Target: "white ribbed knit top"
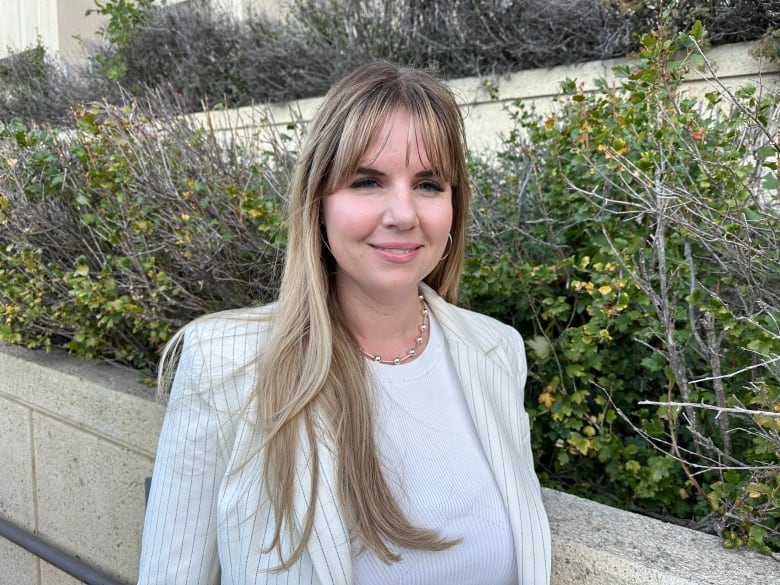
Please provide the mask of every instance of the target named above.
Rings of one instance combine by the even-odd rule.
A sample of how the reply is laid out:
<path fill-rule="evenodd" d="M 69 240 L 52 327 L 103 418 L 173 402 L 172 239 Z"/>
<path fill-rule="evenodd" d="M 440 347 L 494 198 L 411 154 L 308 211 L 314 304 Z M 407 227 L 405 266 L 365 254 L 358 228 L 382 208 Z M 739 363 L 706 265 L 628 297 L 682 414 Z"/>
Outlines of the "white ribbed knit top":
<path fill-rule="evenodd" d="M 423 551 L 401 550 L 401 562 L 385 564 L 368 550 L 353 558 L 354 584 L 359 585 L 401 583 L 408 585 L 468 585 L 473 584 L 512 585 L 517 583 L 515 548 L 509 519 L 495 480 L 484 454 L 461 389 L 456 372 L 438 325 L 432 316 L 429 342 L 424 352 L 415 360 L 398 366 L 369 363 L 376 382 L 374 392 L 376 441 L 386 476 L 404 510 L 415 525 L 434 529 L 447 539 L 462 538 L 462 542 L 444 551 Z"/>

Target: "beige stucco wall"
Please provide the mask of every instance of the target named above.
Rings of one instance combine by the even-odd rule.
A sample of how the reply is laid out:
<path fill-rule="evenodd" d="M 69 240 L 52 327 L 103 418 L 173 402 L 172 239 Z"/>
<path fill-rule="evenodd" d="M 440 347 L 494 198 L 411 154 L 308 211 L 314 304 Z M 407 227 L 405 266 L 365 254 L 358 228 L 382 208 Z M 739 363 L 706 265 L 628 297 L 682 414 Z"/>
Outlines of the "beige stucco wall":
<path fill-rule="evenodd" d="M 40 536 L 106 573 L 127 582 L 135 578 L 145 506 L 144 478 L 151 474 L 164 407 L 151 399 L 152 392 L 140 382 L 138 373 L 127 369 L 73 358 L 61 353 L 33 352 L 19 348 L 0 346 L 0 460 L 3 468 L 0 474 L 0 516 Z M 0 585 L 75 585 L 78 581 L 0 537 Z"/>
<path fill-rule="evenodd" d="M 67 60 L 75 60 L 80 58 L 83 54 L 81 39 L 86 40 L 94 37 L 99 28 L 103 26 L 107 19 L 100 15 L 94 13 L 87 16 L 87 11 L 95 7 L 94 0 L 56 0 L 56 12 L 59 43 L 50 47 Z"/>
<path fill-rule="evenodd" d="M 576 79 L 587 90 L 594 90 L 594 79 L 604 78 L 610 82 L 617 82 L 612 70 L 615 65 L 630 62 L 627 58 L 542 69 L 528 70 L 487 80 L 498 89 L 499 100 L 491 100 L 481 78 L 465 78 L 450 82 L 463 110 L 469 146 L 476 152 L 495 149 L 512 125 L 506 107 L 512 101 L 519 100 L 541 112 L 551 111 L 555 97 L 560 95 L 560 83 L 565 79 Z M 283 104 L 274 104 L 195 114 L 192 118 L 224 135 L 250 141 L 261 140 L 269 127 L 283 133 L 292 120 L 308 121 L 319 106 L 319 98 L 310 98 Z M 707 58 L 722 84 L 731 89 L 750 83 L 761 83 L 766 90 L 780 91 L 780 64 L 753 58 L 750 53 L 750 42 L 717 47 L 707 52 Z M 693 71 L 684 87 L 688 92 L 698 94 L 711 90 L 713 82 L 709 72 Z"/>
<path fill-rule="evenodd" d="M 84 53 L 80 39 L 94 41 L 98 30 L 107 19 L 97 14 L 86 15 L 87 10 L 95 7 L 94 0 L 0 0 L 0 60 L 10 54 L 35 46 L 38 40 L 53 53 L 67 60 L 78 60 Z M 211 5 L 243 17 L 262 12 L 275 17 L 281 17 L 285 10 L 286 0 L 206 0 Z M 190 0 L 165 0 L 167 6 Z"/>

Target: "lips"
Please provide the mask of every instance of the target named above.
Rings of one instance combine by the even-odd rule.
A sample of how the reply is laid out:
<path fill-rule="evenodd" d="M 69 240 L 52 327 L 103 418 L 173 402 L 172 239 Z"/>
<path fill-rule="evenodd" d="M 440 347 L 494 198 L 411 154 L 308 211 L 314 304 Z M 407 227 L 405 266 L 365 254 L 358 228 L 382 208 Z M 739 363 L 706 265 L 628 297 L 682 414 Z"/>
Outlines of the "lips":
<path fill-rule="evenodd" d="M 378 255 L 384 259 L 393 262 L 406 262 L 416 257 L 418 251 L 422 249 L 423 245 L 400 243 L 383 243 L 381 244 L 370 244 L 371 248 L 375 250 Z"/>
<path fill-rule="evenodd" d="M 383 252 L 394 254 L 406 254 L 417 250 L 423 247 L 421 245 L 405 246 L 390 245 L 386 245 L 370 244 L 373 248 Z"/>

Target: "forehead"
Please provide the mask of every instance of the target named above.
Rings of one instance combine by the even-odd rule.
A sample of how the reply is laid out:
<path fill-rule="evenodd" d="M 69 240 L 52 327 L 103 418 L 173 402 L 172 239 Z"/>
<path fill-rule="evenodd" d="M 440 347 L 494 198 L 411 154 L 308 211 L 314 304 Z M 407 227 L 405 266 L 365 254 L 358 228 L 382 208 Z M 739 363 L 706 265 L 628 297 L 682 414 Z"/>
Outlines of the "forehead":
<path fill-rule="evenodd" d="M 411 164 L 419 164 L 426 168 L 430 165 L 425 138 L 419 130 L 419 124 L 406 111 L 398 110 L 384 120 L 375 133 L 373 138 L 361 156 L 360 165 L 371 164 L 380 159 L 396 163 L 402 161 L 407 167 Z"/>

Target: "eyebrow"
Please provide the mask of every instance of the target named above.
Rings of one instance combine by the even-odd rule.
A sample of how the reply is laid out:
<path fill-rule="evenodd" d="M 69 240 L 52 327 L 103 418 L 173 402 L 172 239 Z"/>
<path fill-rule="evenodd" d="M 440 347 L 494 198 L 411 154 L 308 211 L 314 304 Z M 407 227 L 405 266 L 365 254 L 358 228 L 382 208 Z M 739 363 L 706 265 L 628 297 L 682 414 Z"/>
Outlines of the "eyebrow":
<path fill-rule="evenodd" d="M 358 167 L 355 172 L 356 175 L 364 175 L 380 177 L 385 177 L 388 175 L 380 170 L 367 167 Z M 415 174 L 415 178 L 438 178 L 439 176 L 433 170 L 429 169 L 425 169 Z"/>

